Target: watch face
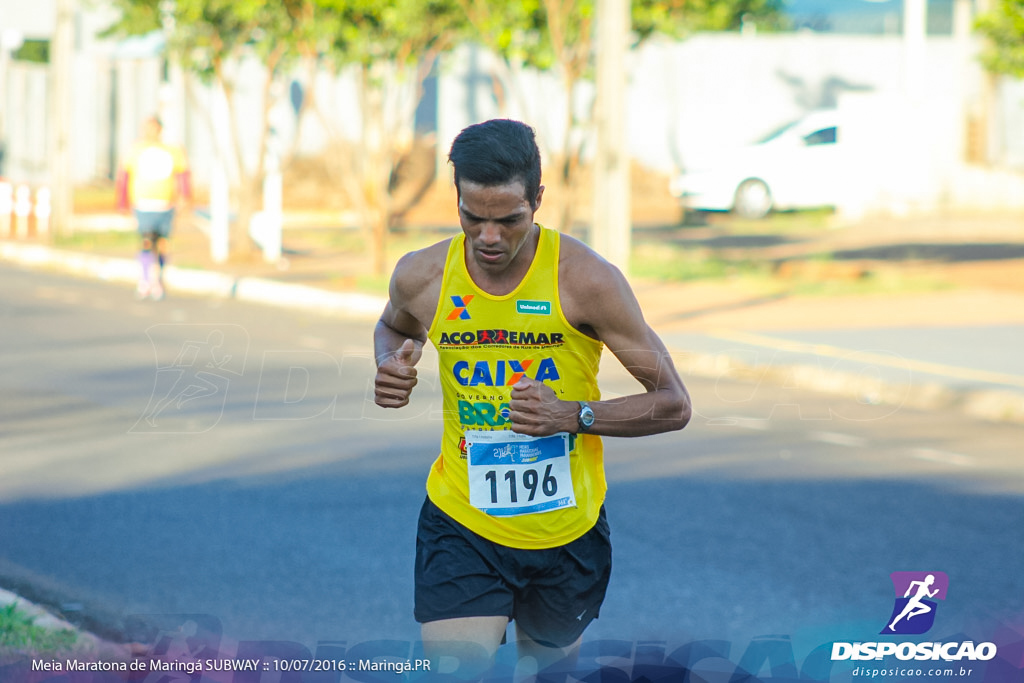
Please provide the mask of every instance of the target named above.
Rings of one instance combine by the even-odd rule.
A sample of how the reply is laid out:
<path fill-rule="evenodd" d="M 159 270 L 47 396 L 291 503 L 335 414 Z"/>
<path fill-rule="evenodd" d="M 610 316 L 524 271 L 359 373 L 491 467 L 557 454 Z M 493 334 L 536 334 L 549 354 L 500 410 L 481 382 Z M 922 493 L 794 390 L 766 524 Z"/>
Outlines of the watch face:
<path fill-rule="evenodd" d="M 595 417 L 593 412 L 591 408 L 587 405 L 583 405 L 581 409 L 579 419 L 581 423 L 585 426 L 589 427 L 594 423 Z"/>

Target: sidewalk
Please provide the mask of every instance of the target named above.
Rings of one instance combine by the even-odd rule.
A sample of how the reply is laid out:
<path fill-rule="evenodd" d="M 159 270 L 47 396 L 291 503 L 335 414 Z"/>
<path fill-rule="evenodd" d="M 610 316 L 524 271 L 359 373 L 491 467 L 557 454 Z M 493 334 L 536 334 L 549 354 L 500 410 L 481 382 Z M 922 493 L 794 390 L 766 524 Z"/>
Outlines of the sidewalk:
<path fill-rule="evenodd" d="M 850 269 L 886 266 L 939 274 L 957 284 L 956 288 L 839 296 L 799 296 L 782 289 L 763 293 L 727 280 L 685 283 L 633 282 L 648 321 L 661 335 L 685 374 L 775 382 L 875 403 L 889 403 L 924 409 L 955 407 L 976 418 L 1024 423 L 1024 360 L 1019 352 L 1024 333 L 1024 220 L 1013 215 L 971 220 L 963 217 L 871 222 L 819 233 L 809 240 L 800 236 L 757 242 L 749 236 L 727 235 L 714 228 L 664 230 L 659 238 L 718 253 L 821 268 L 813 255 L 827 251 L 835 256 L 826 266 L 834 271 L 810 275 L 823 279 L 849 277 Z M 194 226 L 182 226 L 173 237 L 172 262 L 186 265 L 169 267 L 165 277 L 169 296 L 210 296 L 315 311 L 321 314 L 373 321 L 385 305 L 383 279 L 369 293 L 355 289 L 367 272 L 365 256 L 345 250 L 339 240 L 311 244 L 308 230 L 285 230 L 283 262 L 263 263 L 257 255 L 250 263 L 215 265 L 209 257 L 207 238 Z M 139 269 L 131 245 L 92 253 L 65 251 L 23 241 L 0 240 L 0 260 L 133 285 Z M 431 229 L 437 240 L 455 231 L 448 231 Z M 307 224 L 316 224 L 316 216 L 303 216 Z M 642 229 L 634 239 L 649 239 Z"/>

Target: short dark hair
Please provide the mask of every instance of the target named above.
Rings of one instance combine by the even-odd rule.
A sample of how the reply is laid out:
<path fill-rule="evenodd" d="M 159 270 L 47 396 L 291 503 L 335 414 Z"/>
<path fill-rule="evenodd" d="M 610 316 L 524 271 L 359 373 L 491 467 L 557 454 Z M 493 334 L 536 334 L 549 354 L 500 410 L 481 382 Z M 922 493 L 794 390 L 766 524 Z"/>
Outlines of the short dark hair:
<path fill-rule="evenodd" d="M 518 181 L 524 183 L 527 202 L 534 208 L 541 181 L 541 160 L 533 128 L 521 122 L 507 119 L 495 119 L 469 126 L 461 131 L 452 144 L 448 158 L 454 168 L 454 180 L 457 191 L 461 197 L 460 181 L 465 180 L 485 186 L 493 186 Z"/>

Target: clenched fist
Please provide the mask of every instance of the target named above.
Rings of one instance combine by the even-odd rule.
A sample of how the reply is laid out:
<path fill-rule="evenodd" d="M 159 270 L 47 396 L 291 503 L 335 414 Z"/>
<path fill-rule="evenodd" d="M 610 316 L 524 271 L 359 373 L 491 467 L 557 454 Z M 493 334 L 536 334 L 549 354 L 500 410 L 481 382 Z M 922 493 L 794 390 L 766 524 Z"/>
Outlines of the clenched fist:
<path fill-rule="evenodd" d="M 379 406 L 387 408 L 399 408 L 408 404 L 410 395 L 413 388 L 417 383 L 417 371 L 415 367 L 422 354 L 422 345 L 417 343 L 412 339 L 406 339 L 397 351 L 378 366 L 375 381 L 375 403 Z"/>
<path fill-rule="evenodd" d="M 560 400 L 552 389 L 544 383 L 525 376 L 512 387 L 509 406 L 509 419 L 515 432 L 532 436 L 546 436 L 565 431 L 575 431 L 578 406 L 577 402 Z"/>

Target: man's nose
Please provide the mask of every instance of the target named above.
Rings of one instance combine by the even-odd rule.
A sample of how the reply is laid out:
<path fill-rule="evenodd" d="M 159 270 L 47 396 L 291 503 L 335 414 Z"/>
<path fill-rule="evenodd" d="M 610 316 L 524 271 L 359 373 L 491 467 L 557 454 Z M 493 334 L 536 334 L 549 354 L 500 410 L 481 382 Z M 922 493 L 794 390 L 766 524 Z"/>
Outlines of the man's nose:
<path fill-rule="evenodd" d="M 497 223 L 488 221 L 483 223 L 479 237 L 480 241 L 490 245 L 499 243 L 502 238 L 502 233 L 501 226 Z"/>

